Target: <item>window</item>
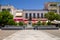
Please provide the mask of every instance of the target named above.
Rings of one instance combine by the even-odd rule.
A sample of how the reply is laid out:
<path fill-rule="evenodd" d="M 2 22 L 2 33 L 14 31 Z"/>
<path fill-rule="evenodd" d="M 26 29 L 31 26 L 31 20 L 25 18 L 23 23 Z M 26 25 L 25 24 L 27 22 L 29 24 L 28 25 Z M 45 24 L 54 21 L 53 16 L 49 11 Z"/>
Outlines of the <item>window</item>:
<path fill-rule="evenodd" d="M 37 18 L 40 18 L 39 13 L 37 13 Z"/>
<path fill-rule="evenodd" d="M 11 11 L 9 7 L 8 9 L 2 9 L 2 11 L 9 10 L 7 11 Z"/>
<path fill-rule="evenodd" d="M 22 17 L 22 13 L 16 13 L 16 17 Z"/>
<path fill-rule="evenodd" d="M 7 9 L 2 9 L 2 11 L 5 11 Z"/>
<path fill-rule="evenodd" d="M 57 10 L 49 10 L 56 13 L 57 13 Z"/>
<path fill-rule="evenodd" d="M 41 18 L 43 18 L 43 13 L 41 13 Z"/>
<path fill-rule="evenodd" d="M 31 22 L 32 18 L 32 13 L 29 13 L 29 19 Z"/>
<path fill-rule="evenodd" d="M 15 16 L 18 17 L 22 17 L 20 16 Z"/>
<path fill-rule="evenodd" d="M 11 11 L 11 9 L 9 8 L 6 10 Z"/>
<path fill-rule="evenodd" d="M 33 14 L 33 18 L 36 18 L 36 16 L 34 12 Z"/>
<path fill-rule="evenodd" d="M 50 4 L 50 6 L 57 6 L 57 4 Z"/>
<path fill-rule="evenodd" d="M 28 18 L 28 13 L 25 13 L 25 18 Z"/>

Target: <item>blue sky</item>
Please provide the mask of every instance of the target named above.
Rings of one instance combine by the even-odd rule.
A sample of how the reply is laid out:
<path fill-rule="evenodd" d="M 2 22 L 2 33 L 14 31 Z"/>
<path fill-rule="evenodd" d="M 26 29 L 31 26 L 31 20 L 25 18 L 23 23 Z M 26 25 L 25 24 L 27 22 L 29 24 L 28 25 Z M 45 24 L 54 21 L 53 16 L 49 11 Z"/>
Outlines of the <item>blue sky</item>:
<path fill-rule="evenodd" d="M 7 4 L 12 5 L 16 8 L 21 9 L 43 9 L 44 7 L 44 3 L 47 2 L 60 2 L 60 0 L 0 0 L 0 4 L 3 5 L 9 5 Z"/>

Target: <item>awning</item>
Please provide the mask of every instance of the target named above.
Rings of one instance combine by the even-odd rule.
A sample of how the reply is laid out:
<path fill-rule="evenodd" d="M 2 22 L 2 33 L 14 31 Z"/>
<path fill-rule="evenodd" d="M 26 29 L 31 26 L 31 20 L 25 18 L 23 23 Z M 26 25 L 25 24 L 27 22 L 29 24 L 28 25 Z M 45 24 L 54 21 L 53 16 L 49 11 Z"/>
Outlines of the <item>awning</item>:
<path fill-rule="evenodd" d="M 38 21 L 38 19 L 32 19 L 32 21 Z"/>
<path fill-rule="evenodd" d="M 14 21 L 23 21 L 23 18 L 14 18 Z"/>

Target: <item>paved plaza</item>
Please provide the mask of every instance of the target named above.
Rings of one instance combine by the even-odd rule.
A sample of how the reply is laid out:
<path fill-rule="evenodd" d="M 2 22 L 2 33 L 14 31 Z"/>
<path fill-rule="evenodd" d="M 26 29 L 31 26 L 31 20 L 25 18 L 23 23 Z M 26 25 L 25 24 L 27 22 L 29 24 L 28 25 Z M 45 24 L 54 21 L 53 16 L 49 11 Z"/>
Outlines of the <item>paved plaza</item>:
<path fill-rule="evenodd" d="M 0 30 L 0 40 L 2 40 L 7 37 L 17 32 L 19 30 Z"/>
<path fill-rule="evenodd" d="M 47 32 L 42 30 L 20 30 L 11 35 L 3 39 L 4 40 L 60 40 L 60 37 L 58 37 Z"/>

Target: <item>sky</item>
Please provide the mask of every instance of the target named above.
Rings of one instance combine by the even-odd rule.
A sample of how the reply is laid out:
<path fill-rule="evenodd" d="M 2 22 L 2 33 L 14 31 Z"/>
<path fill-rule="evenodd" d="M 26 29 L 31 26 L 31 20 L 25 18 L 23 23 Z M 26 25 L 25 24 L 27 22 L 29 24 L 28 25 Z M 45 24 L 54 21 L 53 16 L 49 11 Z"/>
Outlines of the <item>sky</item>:
<path fill-rule="evenodd" d="M 0 0 L 0 4 L 3 5 L 13 5 L 15 8 L 20 9 L 43 9 L 44 7 L 44 3 L 49 2 L 60 2 L 60 0 Z"/>

